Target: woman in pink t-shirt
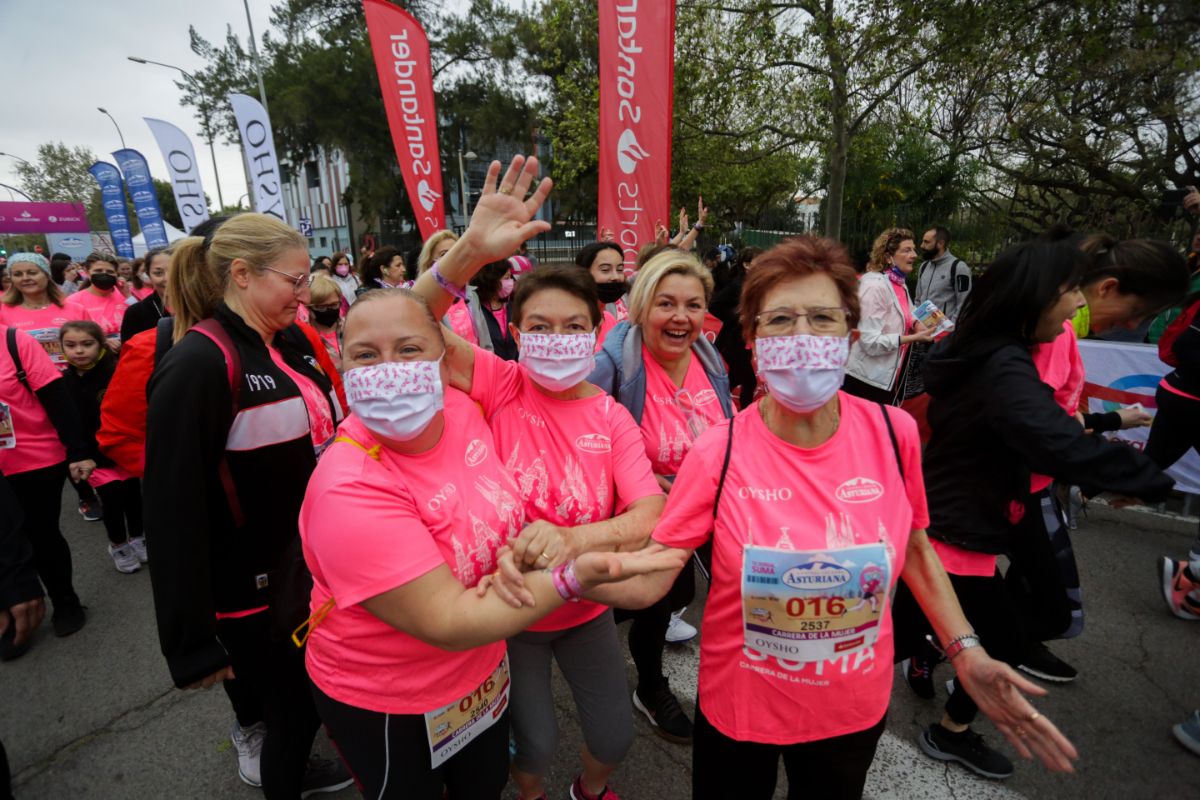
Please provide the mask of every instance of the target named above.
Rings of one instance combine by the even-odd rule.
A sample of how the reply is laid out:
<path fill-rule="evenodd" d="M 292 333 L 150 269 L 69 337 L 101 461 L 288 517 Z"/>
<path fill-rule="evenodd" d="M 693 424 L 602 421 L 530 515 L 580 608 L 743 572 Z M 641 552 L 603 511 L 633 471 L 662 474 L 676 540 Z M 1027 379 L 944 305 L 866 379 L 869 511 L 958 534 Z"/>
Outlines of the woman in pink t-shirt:
<path fill-rule="evenodd" d="M 644 262 L 629 295 L 630 319 L 613 327 L 597 357 L 597 367 L 588 380 L 608 391 L 629 410 L 641 429 L 644 447 L 661 486 L 668 492 L 693 441 L 713 424 L 733 414 L 728 375 L 719 353 L 702 334 L 714 282 L 708 270 L 691 254 L 667 246 Z M 639 675 L 633 704 L 646 718 L 657 735 L 683 745 L 691 741 L 692 724 L 675 697 L 661 668 L 665 642 L 685 642 L 696 635 L 696 629 L 679 618 L 695 593 L 694 570 L 683 569 L 669 595 L 652 607 L 634 612 L 617 612 L 617 622 L 632 618 L 629 634 L 630 650 Z"/>
<path fill-rule="evenodd" d="M 99 324 L 113 350 L 119 349 L 121 325 L 125 311 L 131 301 L 136 302 L 135 298 L 127 297 L 118 287 L 119 278 L 113 257 L 100 253 L 92 253 L 85 259 L 90 286 L 72 295 L 66 300 L 66 309 L 76 318 L 87 319 Z"/>
<path fill-rule="evenodd" d="M 66 299 L 61 290 L 52 280 L 49 263 L 42 255 L 35 253 L 17 253 L 9 259 L 9 271 L 13 283 L 0 300 L 0 323 L 20 330 L 32 336 L 46 351 L 55 365 L 62 369 L 66 363 L 58 340 L 60 326 L 71 318 L 65 306 Z"/>
<path fill-rule="evenodd" d="M 637 426 L 623 406 L 585 379 L 595 364 L 595 333 L 601 314 L 593 280 L 575 267 L 544 265 L 522 276 L 513 299 L 510 327 L 520 349 L 520 364 L 503 360 L 447 332 L 447 362 L 454 385 L 478 401 L 493 432 L 500 457 L 516 480 L 528 519 L 533 521 L 512 544 L 525 570 L 559 565 L 586 551 L 638 548 L 648 537 L 663 507 L 662 493 L 652 473 Z M 608 776 L 623 759 L 633 739 L 632 718 L 627 700 L 623 659 L 612 613 L 602 605 L 587 602 L 563 608 L 508 641 L 513 674 L 512 723 L 515 746 L 513 776 L 523 800 L 544 796 L 542 778 L 553 762 L 557 741 L 557 726 L 548 665 L 553 658 L 572 688 L 584 736 L 583 767 L 571 790 L 579 798 L 616 798 L 607 787 Z M 453 285 L 465 285 L 478 266 L 459 254 L 470 248 L 474 234 L 468 230 L 463 246 L 438 262 L 439 273 Z M 452 296 L 431 274 L 418 280 L 417 290 L 431 300 L 435 315 L 448 305 Z"/>
<path fill-rule="evenodd" d="M 916 425 L 908 415 L 838 391 L 859 309 L 855 274 L 843 247 L 829 239 L 797 236 L 760 256 L 743 289 L 740 317 L 769 395 L 701 437 L 689 454 L 654 535 L 654 541 L 686 553 L 713 539 L 713 575 L 703 626 L 693 759 L 693 798 L 771 798 L 781 756 L 793 795 L 802 790 L 821 797 L 859 798 L 884 724 L 892 682 L 892 618 L 887 598 L 901 577 L 919 600 L 964 684 L 1024 756 L 1035 752 L 1050 767 L 1069 771 L 1074 749 L 1020 694 L 1043 691 L 985 653 L 966 621 L 923 528 L 928 522 Z M 662 573 L 589 593 L 606 602 L 644 605 L 666 593 L 671 576 Z"/>
<path fill-rule="evenodd" d="M 909 345 L 915 342 L 931 343 L 934 336 L 915 320 L 906 281 L 915 264 L 917 253 L 912 232 L 902 228 L 892 228 L 882 233 L 875 241 L 866 273 L 861 276 L 858 285 L 862 314 L 858 329 L 860 338 L 852 345 L 845 386 L 846 391 L 863 398 L 893 405 L 902 391 L 902 379 Z"/>

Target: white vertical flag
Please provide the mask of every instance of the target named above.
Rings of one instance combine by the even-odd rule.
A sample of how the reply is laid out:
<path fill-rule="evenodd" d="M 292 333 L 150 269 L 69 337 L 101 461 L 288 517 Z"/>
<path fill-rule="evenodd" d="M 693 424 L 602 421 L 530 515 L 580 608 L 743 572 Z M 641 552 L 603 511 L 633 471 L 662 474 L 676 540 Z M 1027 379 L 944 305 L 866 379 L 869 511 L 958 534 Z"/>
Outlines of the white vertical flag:
<path fill-rule="evenodd" d="M 261 103 L 249 96 L 232 92 L 228 97 L 237 122 L 251 178 L 256 210 L 276 217 L 287 223 L 282 191 L 282 182 L 269 118 Z"/>
<path fill-rule="evenodd" d="M 210 219 L 193 146 L 185 133 L 175 125 L 158 119 L 144 118 L 156 140 L 169 172 L 174 196 L 185 231 L 189 232 L 199 224 Z"/>

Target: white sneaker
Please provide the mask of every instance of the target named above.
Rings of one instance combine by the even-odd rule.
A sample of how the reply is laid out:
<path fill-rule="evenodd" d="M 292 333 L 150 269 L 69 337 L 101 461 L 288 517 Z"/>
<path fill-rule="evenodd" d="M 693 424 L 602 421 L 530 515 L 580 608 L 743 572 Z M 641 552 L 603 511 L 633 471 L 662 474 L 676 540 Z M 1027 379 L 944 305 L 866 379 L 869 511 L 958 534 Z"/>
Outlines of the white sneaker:
<path fill-rule="evenodd" d="M 129 574 L 134 573 L 140 570 L 141 563 L 138 558 L 131 543 L 127 542 L 115 548 L 111 543 L 108 547 L 108 551 L 113 560 L 116 570 L 122 573 Z"/>
<path fill-rule="evenodd" d="M 148 563 L 148 555 L 144 536 L 129 539 L 128 545 L 132 547 L 135 554 L 141 564 Z"/>
<path fill-rule="evenodd" d="M 231 741 L 238 754 L 238 768 L 239 778 L 245 783 L 253 787 L 261 787 L 261 775 L 260 758 L 267 727 L 263 721 L 243 729 L 235 720 L 230 736 Z"/>
<path fill-rule="evenodd" d="M 664 640 L 668 643 L 681 643 L 689 641 L 695 637 L 698 633 L 697 629 L 682 619 L 682 615 L 686 611 L 686 607 L 672 613 L 670 623 Z"/>

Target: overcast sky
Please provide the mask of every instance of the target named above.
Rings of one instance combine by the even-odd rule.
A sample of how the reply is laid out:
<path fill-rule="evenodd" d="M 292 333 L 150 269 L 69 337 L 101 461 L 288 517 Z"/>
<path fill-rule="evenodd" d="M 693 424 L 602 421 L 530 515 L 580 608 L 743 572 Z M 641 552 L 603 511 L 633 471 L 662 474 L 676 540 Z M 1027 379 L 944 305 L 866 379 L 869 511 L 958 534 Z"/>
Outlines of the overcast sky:
<path fill-rule="evenodd" d="M 191 72 L 204 66 L 189 48 L 188 28 L 191 23 L 208 41 L 223 43 L 227 24 L 244 40 L 248 28 L 243 0 L 0 0 L 0 43 L 5 72 L 0 85 L 0 150 L 33 161 L 39 144 L 53 140 L 90 148 L 100 160 L 113 161 L 111 153 L 121 147 L 115 125 L 96 108 L 105 107 L 117 121 L 128 146 L 144 153 L 156 178 L 167 179 L 166 167 L 143 117 L 159 118 L 179 126 L 192 138 L 205 190 L 215 208 L 217 200 L 212 161 L 192 109 L 179 105 L 178 71 L 127 61 L 131 55 L 175 65 Z M 238 148 L 216 141 L 216 156 L 225 203 L 232 206 L 247 189 Z M 248 0 L 257 39 L 268 29 L 272 0 Z M 20 187 L 13 158 L 0 157 L 0 182 Z M 19 199 L 0 187 L 0 200 Z M 448 7 L 461 9 L 463 0 L 447 3 Z"/>

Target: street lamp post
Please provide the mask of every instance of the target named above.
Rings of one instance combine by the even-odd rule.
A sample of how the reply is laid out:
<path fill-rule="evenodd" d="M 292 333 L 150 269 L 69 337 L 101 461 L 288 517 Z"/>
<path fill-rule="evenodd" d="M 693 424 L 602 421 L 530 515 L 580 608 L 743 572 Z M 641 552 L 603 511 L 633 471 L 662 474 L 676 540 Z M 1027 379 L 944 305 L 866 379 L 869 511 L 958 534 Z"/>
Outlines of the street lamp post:
<path fill-rule="evenodd" d="M 0 152 L 0 156 L 4 156 L 9 157 L 22 162 L 28 165 L 31 165 L 31 162 L 21 157 L 14 154 L 4 153 L 6 152 Z"/>
<path fill-rule="evenodd" d="M 98 107 L 98 110 L 110 118 L 116 128 L 122 145 L 122 149 L 126 149 L 126 147 L 121 130 L 115 118 L 103 107 Z"/>
<path fill-rule="evenodd" d="M 33 198 L 21 190 L 3 183 L 0 183 L 0 187 L 2 187 L 10 191 L 21 195 L 32 202 Z"/>
<path fill-rule="evenodd" d="M 215 154 L 214 138 L 212 133 L 211 120 L 209 114 L 205 112 L 204 131 L 208 137 L 208 140 L 218 195 L 219 209 L 224 207 L 222 192 Z M 200 90 L 200 85 L 193 75 L 180 67 L 129 55 L 128 60 L 142 64 L 152 64 L 179 71 L 189 83 L 195 87 L 198 94 L 202 94 Z"/>
<path fill-rule="evenodd" d="M 460 175 L 460 187 L 461 209 L 464 221 L 464 229 L 469 224 L 468 205 L 468 193 L 466 183 L 464 165 L 464 160 L 471 161 L 475 160 L 477 156 L 473 151 L 469 151 L 464 154 L 461 150 L 458 153 L 458 163 Z"/>
<path fill-rule="evenodd" d="M 255 68 L 259 90 L 261 103 L 269 119 L 269 112 L 266 95 L 261 66 L 254 34 L 248 0 L 243 0 L 246 13 L 249 32 L 249 41 L 252 58 Z"/>

